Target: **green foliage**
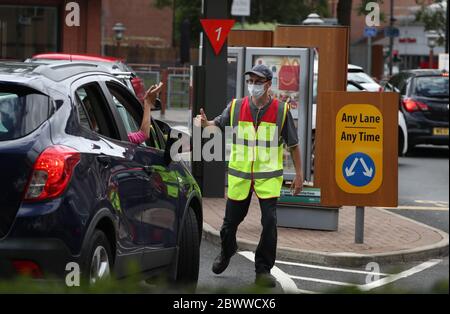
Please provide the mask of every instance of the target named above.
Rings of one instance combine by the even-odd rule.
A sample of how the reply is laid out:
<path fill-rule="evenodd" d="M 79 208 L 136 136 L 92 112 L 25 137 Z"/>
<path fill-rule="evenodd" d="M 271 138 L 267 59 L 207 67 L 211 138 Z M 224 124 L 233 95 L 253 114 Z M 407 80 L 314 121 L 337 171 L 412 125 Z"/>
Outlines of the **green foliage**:
<path fill-rule="evenodd" d="M 199 34 L 201 31 L 201 26 L 199 21 L 201 17 L 201 10 L 202 0 L 154 0 L 154 6 L 159 9 L 170 7 L 174 10 L 174 42 L 177 47 L 180 43 L 180 30 L 182 22 L 186 19 L 190 22 L 190 29 L 192 44 L 194 44 L 190 46 L 194 46 L 198 45 L 199 38 Z"/>
<path fill-rule="evenodd" d="M 430 9 L 429 5 L 425 1 L 421 0 L 416 0 L 417 4 L 421 5 L 421 9 L 416 13 L 416 21 L 424 23 L 425 31 L 434 30 L 439 34 L 438 45 L 443 45 L 445 40 L 446 25 L 447 21 L 446 16 L 446 12 L 444 9 L 443 0 L 434 0 L 435 4 L 437 4 L 439 9 Z"/>
<path fill-rule="evenodd" d="M 366 11 L 366 7 L 369 2 L 375 2 L 381 5 L 382 4 L 384 3 L 384 0 L 362 0 L 360 4 L 357 8 L 356 10 L 357 10 L 358 15 L 367 15 L 368 11 Z M 380 21 L 385 21 L 385 15 L 380 9 Z"/>
<path fill-rule="evenodd" d="M 252 0 L 251 16 L 245 19 L 252 23 L 265 22 L 274 22 L 282 24 L 300 24 L 309 14 L 313 12 L 318 14 L 322 17 L 328 17 L 328 6 L 327 1 L 316 1 L 312 2 L 303 0 L 298 1 L 286 0 L 280 0 L 276 1 L 270 0 Z"/>
<path fill-rule="evenodd" d="M 245 18 L 246 22 L 253 24 L 263 22 L 268 23 L 291 24 L 299 24 L 312 12 L 318 13 L 322 17 L 329 17 L 328 6 L 328 0 L 311 1 L 307 0 L 279 0 L 275 1 L 271 0 L 252 0 L 251 5 L 251 16 Z M 160 8 L 171 7 L 175 9 L 174 36 L 174 41 L 178 46 L 180 38 L 180 26 L 184 19 L 190 20 L 191 29 L 191 42 L 192 46 L 197 46 L 201 30 L 201 26 L 199 21 L 201 17 L 201 0 L 153 0 L 155 7 Z M 228 15 L 231 11 L 232 0 L 228 0 Z M 229 16 L 229 18 L 233 18 L 239 21 L 240 17 L 233 17 Z"/>
<path fill-rule="evenodd" d="M 79 287 L 68 287 L 61 281 L 35 281 L 25 278 L 21 278 L 10 281 L 0 281 L 0 293 L 17 294 L 46 294 L 50 293 L 55 294 L 99 294 L 110 293 L 133 294 L 138 293 L 142 294 L 157 293 L 169 294 L 190 293 L 223 294 L 265 294 L 274 292 L 272 289 L 259 287 L 251 284 L 245 287 L 232 289 L 223 287 L 219 288 L 200 287 L 196 288 L 192 286 L 176 286 L 170 283 L 163 277 L 156 277 L 145 282 L 136 277 L 133 277 L 121 280 L 116 280 L 111 278 L 101 281 L 94 286 L 83 285 Z M 449 294 L 449 284 L 448 280 L 443 280 L 438 282 L 429 289 L 425 290 L 411 290 L 396 288 L 392 285 L 384 286 L 380 288 L 366 292 L 359 290 L 356 286 L 352 287 L 345 287 L 324 291 L 325 294 L 415 294 L 419 293 L 438 294 Z"/>
<path fill-rule="evenodd" d="M 23 277 L 8 281 L 0 281 L 0 294 L 103 294 L 107 293 L 114 294 L 178 294 L 190 293 L 227 294 L 262 294 L 273 293 L 272 289 L 259 287 L 251 283 L 245 287 L 232 289 L 223 287 L 219 288 L 199 287 L 195 287 L 191 285 L 177 285 L 169 283 L 164 277 L 157 277 L 144 281 L 137 277 L 131 277 L 126 279 L 118 280 L 111 278 L 105 279 L 92 286 L 88 285 L 82 285 L 78 287 L 67 287 L 62 280 L 52 280 L 38 281 Z"/>

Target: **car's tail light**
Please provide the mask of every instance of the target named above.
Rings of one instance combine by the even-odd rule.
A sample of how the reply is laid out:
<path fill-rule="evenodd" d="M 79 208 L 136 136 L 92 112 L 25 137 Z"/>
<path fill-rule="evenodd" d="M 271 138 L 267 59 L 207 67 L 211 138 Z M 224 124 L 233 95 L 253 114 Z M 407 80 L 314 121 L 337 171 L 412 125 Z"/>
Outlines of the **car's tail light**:
<path fill-rule="evenodd" d="M 69 182 L 75 167 L 80 160 L 80 153 L 74 149 L 64 146 L 59 145 L 57 146 L 52 146 L 44 150 L 39 156 L 34 164 L 33 169 L 27 188 L 25 195 L 24 200 L 29 201 L 39 201 L 56 197 L 62 194 Z"/>
<path fill-rule="evenodd" d="M 32 261 L 24 260 L 13 260 L 12 264 L 17 274 L 17 275 L 29 277 L 36 279 L 41 278 L 43 278 L 43 273 L 39 265 Z"/>
<path fill-rule="evenodd" d="M 402 100 L 403 107 L 404 107 L 406 111 L 410 112 L 423 111 L 428 111 L 429 109 L 428 105 L 425 104 L 416 100 L 409 98 Z"/>
<path fill-rule="evenodd" d="M 141 78 L 137 77 L 135 77 L 131 79 L 131 80 L 135 93 L 138 99 L 143 102 L 144 97 L 145 93 L 145 89 L 144 82 Z"/>

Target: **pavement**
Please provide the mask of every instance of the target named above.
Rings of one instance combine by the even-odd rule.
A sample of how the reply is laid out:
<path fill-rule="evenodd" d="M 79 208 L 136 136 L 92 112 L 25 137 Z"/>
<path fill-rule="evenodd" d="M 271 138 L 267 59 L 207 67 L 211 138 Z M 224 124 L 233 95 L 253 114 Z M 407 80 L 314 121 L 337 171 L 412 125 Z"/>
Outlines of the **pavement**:
<path fill-rule="evenodd" d="M 278 235 L 277 258 L 329 266 L 347 266 L 352 267 L 366 265 L 370 262 L 389 263 L 418 261 L 432 258 L 436 258 L 448 255 L 449 238 L 447 233 L 381 208 L 366 208 L 365 217 L 365 236 L 363 244 L 354 244 L 355 207 L 342 207 L 339 211 L 339 222 L 337 231 L 325 231 L 278 227 Z M 261 231 L 259 202 L 253 195 L 248 214 L 239 227 L 237 237 L 239 249 L 255 251 Z M 204 238 L 216 244 L 220 244 L 220 229 L 223 221 L 226 198 L 203 198 L 204 218 Z"/>

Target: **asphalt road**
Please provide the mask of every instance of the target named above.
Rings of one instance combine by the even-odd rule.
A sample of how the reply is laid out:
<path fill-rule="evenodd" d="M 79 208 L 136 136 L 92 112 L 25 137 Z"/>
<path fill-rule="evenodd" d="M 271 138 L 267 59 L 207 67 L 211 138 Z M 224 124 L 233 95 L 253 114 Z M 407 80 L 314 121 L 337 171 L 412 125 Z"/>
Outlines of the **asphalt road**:
<path fill-rule="evenodd" d="M 411 205 L 432 206 L 442 202 L 448 206 L 449 198 L 448 184 L 449 182 L 449 150 L 447 147 L 433 146 L 418 146 L 405 157 L 399 158 L 399 206 L 404 205 Z"/>
<path fill-rule="evenodd" d="M 331 292 L 337 289 L 351 289 L 356 285 L 360 288 L 367 291 L 400 292 L 430 292 L 437 282 L 449 279 L 449 261 L 448 256 L 440 259 L 420 261 L 416 262 L 379 265 L 370 265 L 370 269 L 356 268 L 325 267 L 289 261 L 277 261 L 276 266 L 271 273 L 276 275 L 278 283 L 276 288 L 270 291 L 276 293 L 290 292 L 305 293 L 322 293 Z M 399 158 L 399 208 L 392 211 L 449 233 L 449 148 L 427 146 L 416 148 L 407 157 Z M 199 287 L 214 292 L 223 289 L 244 290 L 253 288 L 254 275 L 253 252 L 241 252 L 233 257 L 229 267 L 222 275 L 216 275 L 211 272 L 211 266 L 215 257 L 219 252 L 219 248 L 204 240 L 201 249 L 201 263 Z"/>

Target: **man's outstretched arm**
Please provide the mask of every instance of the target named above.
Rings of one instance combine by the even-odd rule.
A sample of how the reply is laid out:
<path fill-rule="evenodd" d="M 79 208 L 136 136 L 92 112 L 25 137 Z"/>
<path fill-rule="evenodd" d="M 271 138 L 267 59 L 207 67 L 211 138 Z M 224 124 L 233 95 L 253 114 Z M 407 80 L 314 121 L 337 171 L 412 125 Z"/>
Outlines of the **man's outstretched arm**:
<path fill-rule="evenodd" d="M 303 171 L 301 161 L 300 148 L 299 144 L 295 146 L 290 148 L 291 157 L 292 157 L 295 169 L 296 174 L 291 186 L 291 190 L 293 193 L 293 195 L 300 193 L 303 187 Z"/>

